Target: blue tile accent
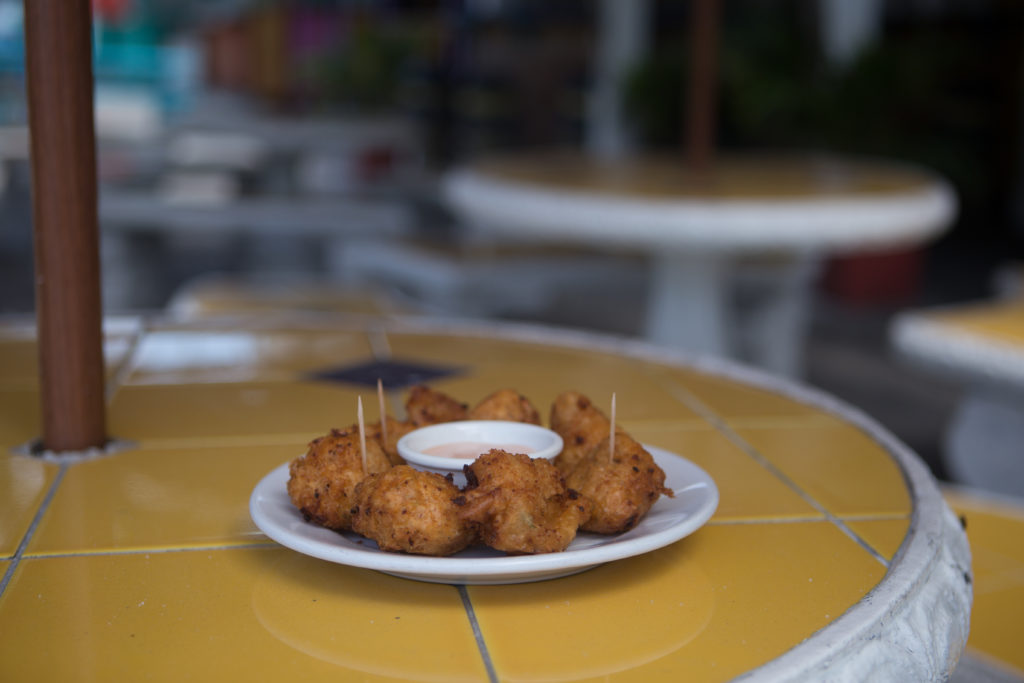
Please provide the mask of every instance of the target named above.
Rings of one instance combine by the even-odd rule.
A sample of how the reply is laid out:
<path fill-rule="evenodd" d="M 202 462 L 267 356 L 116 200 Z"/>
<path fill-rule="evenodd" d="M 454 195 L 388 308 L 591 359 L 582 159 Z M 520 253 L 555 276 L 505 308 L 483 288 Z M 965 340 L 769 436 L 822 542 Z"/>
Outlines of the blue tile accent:
<path fill-rule="evenodd" d="M 314 372 L 311 376 L 313 380 L 349 384 L 375 388 L 379 378 L 386 389 L 399 389 L 463 373 L 465 368 L 433 365 L 386 360 L 387 361 L 375 361 Z"/>

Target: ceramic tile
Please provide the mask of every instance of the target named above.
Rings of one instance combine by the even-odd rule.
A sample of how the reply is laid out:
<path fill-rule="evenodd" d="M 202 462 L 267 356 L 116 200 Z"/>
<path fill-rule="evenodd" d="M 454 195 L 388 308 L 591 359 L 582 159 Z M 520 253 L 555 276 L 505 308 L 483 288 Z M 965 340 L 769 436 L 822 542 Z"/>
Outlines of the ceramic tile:
<path fill-rule="evenodd" d="M 13 557 L 30 524 L 59 470 L 58 466 L 46 463 L 31 457 L 9 454 L 3 451 L 0 455 L 0 557 Z"/>
<path fill-rule="evenodd" d="M 899 468 L 890 455 L 875 441 L 859 429 L 836 420 L 796 428 L 736 429 L 737 434 L 815 500 L 836 516 L 895 516 L 908 514 L 911 509 L 909 493 Z"/>
<path fill-rule="evenodd" d="M 147 442 L 172 443 L 176 441 L 196 442 L 213 438 L 234 437 L 256 440 L 284 435 L 302 444 L 334 427 L 343 427 L 356 423 L 357 396 L 363 396 L 367 420 L 376 419 L 374 390 L 360 392 L 340 385 L 312 382 L 265 382 L 259 383 L 127 386 L 117 391 L 108 412 L 109 432 L 119 438 Z"/>
<path fill-rule="evenodd" d="M 259 480 L 271 470 L 305 451 L 305 444 L 211 448 L 139 449 L 74 465 L 68 469 L 26 552 L 33 553 L 101 552 L 128 549 L 212 546 L 268 540 L 252 524 L 248 510 L 249 495 Z"/>
<path fill-rule="evenodd" d="M 646 444 L 663 448 L 684 457 L 702 468 L 713 478 L 720 492 L 720 501 L 713 521 L 732 521 L 765 518 L 807 518 L 823 516 L 790 487 L 743 451 L 721 433 L 712 429 L 689 430 L 654 428 L 641 424 L 634 427 L 628 423 L 624 426 L 634 437 Z"/>
<path fill-rule="evenodd" d="M 35 385 L 38 381 L 38 357 L 37 346 L 34 339 L 0 339 L 0 386 L 13 385 Z"/>
<path fill-rule="evenodd" d="M 718 417 L 726 420 L 804 417 L 821 413 L 819 409 L 776 394 L 731 380 L 690 370 L 674 368 L 665 375 L 675 386 L 691 395 Z"/>
<path fill-rule="evenodd" d="M 682 541 L 646 555 L 605 565 L 574 577 L 532 584 L 469 587 L 469 594 L 498 677 L 502 680 L 726 681 L 781 654 L 832 621 L 874 587 L 884 574 L 885 568 L 832 524 L 817 522 L 707 526 Z"/>
<path fill-rule="evenodd" d="M 164 326 L 153 335 L 157 350 L 140 353 L 138 372 L 116 392 L 107 416 L 111 434 L 138 442 L 134 450 L 68 467 L 0 602 L 0 680 L 243 678 L 302 680 L 329 676 L 365 680 L 488 680 L 458 590 L 326 563 L 284 549 L 259 536 L 248 517 L 247 500 L 257 480 L 331 427 L 354 423 L 356 398 L 362 392 L 369 422 L 377 418 L 373 390 L 296 379 L 297 373 L 372 359 L 369 340 L 360 333 L 290 328 L 278 320 L 227 325 L 210 345 L 201 325 Z M 890 556 L 909 509 L 899 471 L 879 464 L 886 454 L 840 422 L 795 402 L 705 376 L 596 352 L 482 339 L 460 341 L 440 335 L 390 335 L 394 359 L 460 365 L 466 373 L 434 385 L 469 403 L 504 385 L 524 391 L 545 415 L 554 396 L 564 389 L 582 390 L 602 406 L 617 392 L 620 422 L 640 440 L 683 454 L 713 475 L 723 495 L 713 522 L 673 546 L 564 579 L 526 585 L 468 589 L 499 679 L 727 680 L 783 652 L 838 616 L 880 580 L 885 566 L 833 525 L 812 519 L 816 511 L 769 468 L 687 407 L 689 390 L 781 471 L 848 523 L 884 556 Z M 11 556 L 60 469 L 3 453 L 0 460 L 0 526 L 0 571 Z M 38 435 L 38 395 L 25 377 L 5 384 L 0 363 L 0 444 L 15 445 Z M 1003 600 L 1016 600 L 1015 564 L 976 551 L 976 583 Z M 1014 614 L 999 613 L 1000 623 L 1021 630 Z"/>
<path fill-rule="evenodd" d="M 947 491 L 946 497 L 952 508 L 966 519 L 966 531 L 971 547 L 974 594 L 968 647 L 1007 664 L 1024 674 L 1024 651 L 1020 646 L 1020 635 L 1024 630 L 1024 531 L 1024 507 Z"/>
<path fill-rule="evenodd" d="M 0 450 L 5 452 L 13 447 L 22 445 L 31 440 L 40 437 L 42 432 L 40 398 L 39 391 L 33 387 L 22 387 L 0 386 Z"/>
<path fill-rule="evenodd" d="M 127 381 L 133 384 L 165 384 L 198 382 L 286 381 L 318 370 L 372 358 L 373 352 L 366 335 L 360 332 L 290 331 L 270 330 L 257 332 L 240 330 L 222 331 L 172 329 L 147 333 L 141 341 L 133 359 L 133 370 Z"/>
<path fill-rule="evenodd" d="M 438 389 L 472 405 L 499 388 L 513 387 L 531 399 L 546 424 L 552 401 L 561 391 L 572 390 L 585 394 L 607 413 L 612 393 L 617 393 L 617 414 L 620 419 L 667 419 L 691 422 L 701 422 L 696 414 L 667 391 L 661 375 L 665 368 L 661 365 L 622 358 L 611 354 L 563 347 L 495 340 L 419 335 L 388 335 L 392 356 L 398 360 L 417 360 L 453 365 L 464 368 L 463 374 L 432 383 Z"/>
<path fill-rule="evenodd" d="M 904 540 L 909 529 L 910 521 L 908 517 L 893 519 L 873 519 L 843 520 L 846 525 L 877 552 L 888 561 L 892 560 Z"/>
<path fill-rule="evenodd" d="M 454 587 L 413 582 L 323 562 L 275 547 L 143 554 L 84 556 L 22 560 L 0 604 L 0 680 L 312 680 L 316 679 L 371 680 L 486 681 L 486 673 L 458 592 Z"/>

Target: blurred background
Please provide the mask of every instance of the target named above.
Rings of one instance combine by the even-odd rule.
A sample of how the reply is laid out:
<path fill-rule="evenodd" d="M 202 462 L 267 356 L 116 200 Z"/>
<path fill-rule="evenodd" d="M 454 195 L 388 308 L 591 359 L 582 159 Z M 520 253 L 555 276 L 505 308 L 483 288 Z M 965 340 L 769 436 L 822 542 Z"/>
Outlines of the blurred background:
<path fill-rule="evenodd" d="M 637 0 L 626 13 L 611 0 L 93 0 L 103 297 L 106 313 L 164 310 L 184 315 L 212 307 L 277 305 L 316 310 L 378 310 L 532 321 L 632 336 L 641 336 L 651 274 L 646 254 L 626 248 L 508 245 L 483 240 L 447 207 L 439 187 L 446 172 L 491 153 L 537 148 L 594 150 L 611 131 L 620 146 L 682 154 L 694 8 L 688 0 Z M 959 200 L 954 222 L 937 240 L 897 250 L 828 257 L 814 275 L 808 332 L 799 377 L 864 409 L 921 454 L 939 477 L 944 479 L 943 440 L 965 389 L 962 383 L 907 362 L 894 352 L 889 328 L 894 314 L 924 307 L 1007 297 L 1019 290 L 1024 241 L 1024 4 L 1004 0 L 724 0 L 720 3 L 715 142 L 718 150 L 784 149 L 878 157 L 921 165 L 950 181 Z M 33 269 L 22 0 L 0 0 L 0 314 L 33 312 Z M 615 41 L 627 43 L 610 75 L 604 55 Z"/>

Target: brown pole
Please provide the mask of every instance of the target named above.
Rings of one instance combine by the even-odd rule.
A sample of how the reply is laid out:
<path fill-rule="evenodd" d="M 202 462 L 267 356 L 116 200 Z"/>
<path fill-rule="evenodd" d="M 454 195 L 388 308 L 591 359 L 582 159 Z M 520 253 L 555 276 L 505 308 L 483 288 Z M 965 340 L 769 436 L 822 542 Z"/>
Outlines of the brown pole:
<path fill-rule="evenodd" d="M 717 83 L 720 11 L 720 0 L 692 0 L 690 31 L 691 37 L 691 63 L 689 87 L 687 102 L 686 140 L 688 161 L 696 171 L 706 171 L 714 161 L 717 107 Z"/>
<path fill-rule="evenodd" d="M 90 0 L 23 0 L 31 151 L 38 340 L 44 448 L 54 451 L 71 451 L 101 446 L 106 442 L 99 259 Z"/>

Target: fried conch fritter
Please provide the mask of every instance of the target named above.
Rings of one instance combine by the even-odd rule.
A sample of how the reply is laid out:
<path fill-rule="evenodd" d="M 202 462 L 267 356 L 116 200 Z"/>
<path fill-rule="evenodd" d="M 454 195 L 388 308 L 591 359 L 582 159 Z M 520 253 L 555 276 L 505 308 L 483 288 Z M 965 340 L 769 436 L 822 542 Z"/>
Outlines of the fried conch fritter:
<path fill-rule="evenodd" d="M 368 474 L 385 471 L 392 465 L 377 439 L 366 438 L 367 471 L 364 475 L 359 432 L 356 426 L 343 430 L 335 430 L 310 442 L 307 453 L 290 462 L 287 489 L 292 502 L 307 520 L 328 528 L 340 531 L 349 530 L 351 521 L 352 494 L 357 484 Z"/>
<path fill-rule="evenodd" d="M 397 442 L 403 436 L 417 427 L 412 422 L 395 420 L 389 416 L 387 420 L 387 436 L 386 443 L 380 421 L 366 425 L 367 438 L 373 438 L 380 444 L 392 465 L 406 464 L 397 451 Z"/>
<path fill-rule="evenodd" d="M 618 534 L 634 528 L 647 513 L 661 495 L 673 496 L 673 491 L 664 487 L 665 474 L 643 446 L 624 433 L 616 431 L 614 457 L 609 458 L 609 440 L 607 436 L 579 462 L 565 478 L 567 486 L 577 491 L 591 506 L 591 517 L 580 527 L 586 531 L 607 534 Z"/>
<path fill-rule="evenodd" d="M 443 393 L 422 385 L 417 385 L 411 389 L 405 405 L 407 418 L 414 427 L 420 427 L 440 423 L 467 419 L 468 406 Z"/>
<path fill-rule="evenodd" d="M 382 550 L 439 556 L 450 555 L 467 547 L 474 539 L 471 525 L 460 517 L 460 508 L 452 501 L 460 495 L 459 489 L 448 479 L 438 474 L 418 470 L 406 465 L 400 465 L 383 472 L 370 475 L 356 486 L 353 497 L 352 518 L 352 530 L 375 541 Z"/>
<path fill-rule="evenodd" d="M 469 411 L 468 419 L 483 420 L 497 420 L 523 422 L 539 425 L 541 422 L 539 412 L 525 396 L 512 389 L 503 389 L 493 393 L 482 400 Z"/>
<path fill-rule="evenodd" d="M 563 476 L 567 476 L 601 441 L 610 435 L 610 421 L 586 396 L 574 391 L 566 391 L 557 396 L 552 405 L 550 417 L 550 428 L 563 438 L 563 449 L 554 462 Z"/>
<path fill-rule="evenodd" d="M 468 480 L 462 498 L 462 517 L 473 525 L 481 541 L 491 548 L 514 554 L 530 554 L 562 551 L 572 542 L 581 523 L 587 519 L 589 511 L 586 501 L 567 488 L 560 473 L 549 461 L 493 449 L 463 469 Z"/>

